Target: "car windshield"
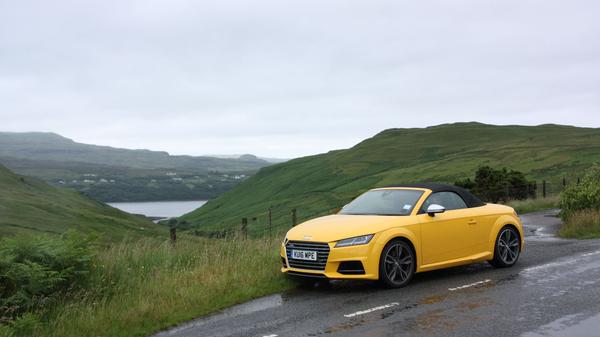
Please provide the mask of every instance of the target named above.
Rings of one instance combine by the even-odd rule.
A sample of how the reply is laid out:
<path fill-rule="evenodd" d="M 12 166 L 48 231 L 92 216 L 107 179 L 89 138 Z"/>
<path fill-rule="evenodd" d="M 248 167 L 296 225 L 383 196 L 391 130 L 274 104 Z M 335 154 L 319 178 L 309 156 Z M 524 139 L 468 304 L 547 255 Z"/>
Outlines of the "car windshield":
<path fill-rule="evenodd" d="M 402 216 L 410 214 L 423 192 L 418 190 L 385 189 L 369 191 L 363 194 L 345 206 L 338 214 L 355 215 L 398 215 Z"/>

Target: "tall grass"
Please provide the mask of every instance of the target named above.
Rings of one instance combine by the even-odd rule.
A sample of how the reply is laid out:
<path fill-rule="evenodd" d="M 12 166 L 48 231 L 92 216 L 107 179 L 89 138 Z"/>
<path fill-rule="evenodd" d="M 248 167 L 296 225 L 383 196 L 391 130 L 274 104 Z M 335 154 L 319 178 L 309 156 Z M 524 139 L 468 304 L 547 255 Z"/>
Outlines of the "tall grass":
<path fill-rule="evenodd" d="M 559 236 L 567 238 L 588 239 L 600 238 L 600 210 L 594 209 L 588 209 L 571 212 L 567 215 L 564 223 L 558 233 Z"/>
<path fill-rule="evenodd" d="M 237 237 L 222 239 L 206 239 L 182 236 L 175 246 L 169 243 L 148 239 L 116 245 L 98 253 L 90 277 L 88 289 L 57 305 L 44 314 L 44 322 L 34 335 L 59 337 L 68 336 L 144 336 L 184 321 L 257 297 L 286 289 L 291 285 L 279 274 L 280 261 L 278 256 L 279 238 L 244 239 Z"/>
<path fill-rule="evenodd" d="M 537 211 L 551 209 L 559 207 L 559 196 L 555 195 L 544 198 L 529 199 L 523 200 L 514 200 L 507 203 L 506 205 L 513 207 L 517 213 L 521 214 L 522 213 L 534 212 Z"/>

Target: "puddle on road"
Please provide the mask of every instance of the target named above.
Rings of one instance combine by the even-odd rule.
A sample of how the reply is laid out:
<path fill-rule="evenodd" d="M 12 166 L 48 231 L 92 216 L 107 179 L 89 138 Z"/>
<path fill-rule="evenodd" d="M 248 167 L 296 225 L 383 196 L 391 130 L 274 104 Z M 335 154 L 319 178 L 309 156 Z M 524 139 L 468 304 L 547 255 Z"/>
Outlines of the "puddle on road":
<path fill-rule="evenodd" d="M 463 290 L 463 295 L 456 293 L 449 293 L 429 296 L 422 299 L 415 303 L 391 307 L 382 312 L 373 312 L 357 317 L 352 318 L 348 321 L 326 328 L 310 336 L 339 333 L 382 320 L 386 319 L 403 312 L 421 307 L 437 304 L 449 300 L 455 300 L 460 299 L 464 296 L 464 292 L 474 292 L 481 293 L 483 287 L 477 287 Z M 430 309 L 420 314 L 415 318 L 411 318 L 404 322 L 405 328 L 409 327 L 419 332 L 428 331 L 441 326 L 445 329 L 450 329 L 454 328 L 455 322 L 449 319 L 452 315 L 443 314 L 447 309 L 436 308 L 438 309 Z M 464 314 L 482 307 L 495 304 L 490 298 L 483 298 L 476 301 L 461 301 L 453 305 L 449 310 L 454 313 L 460 312 Z M 493 283 L 484 287 L 493 287 Z"/>
<path fill-rule="evenodd" d="M 527 285 L 530 286 L 543 284 L 563 278 L 577 278 L 577 276 L 590 271 L 600 269 L 600 260 L 598 260 L 597 255 L 600 255 L 600 250 L 597 250 L 569 258 L 561 259 L 557 261 L 525 268 L 518 273 L 527 280 Z"/>
<path fill-rule="evenodd" d="M 449 295 L 447 294 L 445 295 L 438 295 L 430 296 L 419 301 L 419 304 L 432 304 L 440 302 L 446 299 Z"/>
<path fill-rule="evenodd" d="M 523 334 L 522 337 L 587 337 L 596 335 L 598 327 L 600 326 L 600 313 L 587 318 L 582 314 L 576 314 L 567 316 L 566 316 L 548 324 L 542 326 L 534 331 Z"/>
<path fill-rule="evenodd" d="M 235 306 L 222 313 L 230 317 L 235 316 L 243 315 L 276 307 L 281 306 L 283 302 L 281 295 L 278 294 L 269 296 L 256 299 L 246 303 Z"/>

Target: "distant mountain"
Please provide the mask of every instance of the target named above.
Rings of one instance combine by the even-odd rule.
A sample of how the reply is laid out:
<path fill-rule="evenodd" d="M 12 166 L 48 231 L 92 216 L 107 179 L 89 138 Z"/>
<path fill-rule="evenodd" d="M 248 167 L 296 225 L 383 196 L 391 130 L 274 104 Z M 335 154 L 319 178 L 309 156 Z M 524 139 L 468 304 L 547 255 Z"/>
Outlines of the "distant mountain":
<path fill-rule="evenodd" d="M 117 241 L 127 237 L 154 236 L 167 237 L 167 232 L 165 228 L 150 221 L 144 217 L 128 214 L 104 204 L 86 197 L 75 191 L 68 189 L 53 187 L 37 179 L 17 175 L 0 165 L 0 236 L 24 233 L 40 233 L 59 234 L 71 229 L 75 229 L 82 232 L 98 234 L 103 241 Z"/>
<path fill-rule="evenodd" d="M 278 158 L 262 157 L 258 157 L 254 155 L 250 154 L 241 155 L 237 155 L 233 154 L 235 155 L 208 155 L 206 156 L 219 158 L 240 159 L 245 156 L 246 156 L 250 158 L 257 158 L 263 160 L 264 160 L 270 163 L 279 163 L 288 161 L 289 159 Z"/>
<path fill-rule="evenodd" d="M 78 143 L 72 140 L 53 133 L 33 132 L 22 133 L 0 132 L 0 157 L 9 157 L 33 160 L 50 160 L 64 162 L 75 162 L 145 169 L 191 169 L 206 172 L 214 171 L 225 172 L 234 172 L 256 170 L 269 164 L 268 162 L 251 155 L 245 155 L 235 159 L 219 158 L 202 156 L 198 157 L 179 155 L 170 155 L 166 152 L 145 150 L 133 150 Z"/>
<path fill-rule="evenodd" d="M 17 173 L 37 177 L 54 185 L 72 187 L 90 196 L 103 201 L 181 200 L 200 199 L 209 199 L 217 196 L 271 163 L 251 155 L 245 155 L 238 158 L 220 158 L 201 156 L 170 155 L 166 152 L 123 149 L 78 143 L 72 140 L 53 133 L 32 132 L 22 133 L 0 132 L 0 163 L 6 166 Z"/>
<path fill-rule="evenodd" d="M 340 207 L 362 192 L 370 188 L 398 183 L 423 182 L 439 182 L 452 183 L 461 178 L 472 177 L 476 169 L 481 165 L 512 168 L 524 172 L 529 179 L 550 181 L 553 188 L 560 185 L 564 176 L 572 184 L 585 168 L 600 160 L 600 129 L 555 125 L 525 126 L 499 126 L 476 123 L 455 123 L 423 128 L 399 129 L 386 130 L 348 149 L 295 159 L 262 169 L 254 176 L 195 211 L 180 218 L 203 230 L 215 230 L 239 225 L 241 218 L 248 218 L 251 232 L 267 228 L 269 207 L 271 207 L 274 226 L 289 227 L 291 222 L 290 210 L 297 209 L 297 217 L 301 220 L 329 213 Z"/>

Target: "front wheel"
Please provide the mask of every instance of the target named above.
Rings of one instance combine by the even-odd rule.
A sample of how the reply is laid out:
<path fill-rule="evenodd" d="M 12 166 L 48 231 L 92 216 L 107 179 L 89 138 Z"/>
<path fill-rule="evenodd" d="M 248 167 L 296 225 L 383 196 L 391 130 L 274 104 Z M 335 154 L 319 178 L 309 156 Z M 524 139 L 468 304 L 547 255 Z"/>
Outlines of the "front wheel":
<path fill-rule="evenodd" d="M 414 253 L 409 244 L 402 240 L 395 239 L 389 242 L 383 249 L 380 260 L 379 275 L 379 281 L 388 287 L 395 288 L 403 287 L 408 284 L 414 276 L 416 267 L 416 258 Z"/>
<path fill-rule="evenodd" d="M 509 267 L 515 264 L 519 257 L 521 249 L 521 243 L 519 233 L 511 226 L 504 226 L 501 230 L 496 240 L 494 254 L 494 258 L 488 262 L 495 267 Z"/>

